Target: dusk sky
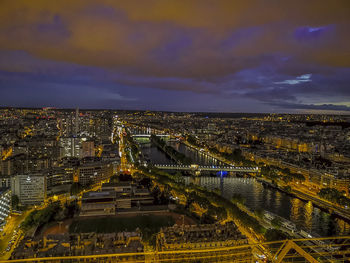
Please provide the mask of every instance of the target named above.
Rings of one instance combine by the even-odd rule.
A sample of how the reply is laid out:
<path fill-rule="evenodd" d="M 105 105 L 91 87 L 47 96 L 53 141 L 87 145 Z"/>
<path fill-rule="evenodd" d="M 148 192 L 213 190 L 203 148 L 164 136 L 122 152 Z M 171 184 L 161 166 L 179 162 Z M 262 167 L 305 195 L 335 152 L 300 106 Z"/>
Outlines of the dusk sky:
<path fill-rule="evenodd" d="M 0 8 L 0 106 L 35 107 L 51 106 L 64 107 L 181 111 L 246 112 L 279 112 L 350 113 L 350 0 L 265 0 L 214 0 L 210 1 L 202 0 L 157 0 L 124 1 L 110 0 L 62 0 L 58 1 L 38 0 L 1 0 Z"/>

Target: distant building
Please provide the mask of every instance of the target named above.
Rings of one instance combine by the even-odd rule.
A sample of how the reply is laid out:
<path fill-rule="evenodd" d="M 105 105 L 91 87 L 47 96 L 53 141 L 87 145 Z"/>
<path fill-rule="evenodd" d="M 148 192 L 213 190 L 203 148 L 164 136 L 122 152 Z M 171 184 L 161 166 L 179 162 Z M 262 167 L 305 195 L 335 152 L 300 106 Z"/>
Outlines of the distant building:
<path fill-rule="evenodd" d="M 342 176 L 334 174 L 326 173 L 324 173 L 321 178 L 321 183 L 322 187 L 327 187 L 334 188 L 340 191 L 344 191 L 347 194 L 349 194 L 350 178 L 350 176 L 344 175 Z"/>
<path fill-rule="evenodd" d="M 121 209 L 127 209 L 131 208 L 132 205 L 131 198 L 130 196 L 120 195 L 122 194 L 117 194 L 116 197 L 116 207 L 118 210 L 119 211 Z"/>
<path fill-rule="evenodd" d="M 172 227 L 162 228 L 158 234 L 156 246 L 159 251 L 176 250 L 206 249 L 222 247 L 245 245 L 248 244 L 248 239 L 244 235 L 240 233 L 236 225 L 232 222 L 229 222 L 224 225 L 220 224 L 196 225 L 185 225 L 181 226 L 175 225 Z M 244 254 L 251 255 L 250 247 L 245 249 L 242 249 L 242 257 L 244 252 Z"/>
<path fill-rule="evenodd" d="M 45 171 L 45 173 L 47 177 L 47 188 L 51 188 L 56 186 L 70 184 L 73 182 L 73 174 L 74 168 L 70 166 L 65 166 L 61 167 L 56 167 L 49 170 Z"/>
<path fill-rule="evenodd" d="M 217 128 L 215 123 L 208 123 L 208 125 L 207 129 L 208 133 L 213 133 L 217 132 Z"/>
<path fill-rule="evenodd" d="M 119 194 L 131 196 L 132 190 L 132 186 L 130 182 L 119 182 L 117 183 L 106 183 L 102 184 L 102 190 L 113 190 L 117 193 Z"/>
<path fill-rule="evenodd" d="M 6 188 L 8 189 L 1 188 L 3 189 L 0 188 L 0 226 L 4 223 L 11 210 L 11 193 L 10 189 Z"/>
<path fill-rule="evenodd" d="M 46 195 L 46 176 L 40 175 L 16 175 L 11 178 L 11 190 L 13 195 L 17 195 L 21 205 L 33 205 L 40 204 L 45 201 Z"/>
<path fill-rule="evenodd" d="M 99 163 L 90 163 L 84 164 L 78 167 L 75 171 L 74 176 L 73 178 L 74 182 L 78 182 L 83 185 L 94 184 L 107 179 L 111 177 L 113 174 L 113 165 L 108 163 L 103 163 L 97 162 Z"/>
<path fill-rule="evenodd" d="M 59 140 L 60 152 L 60 156 L 61 158 L 68 157 L 75 157 L 80 158 L 81 156 L 81 138 L 71 137 L 61 137 Z"/>
<path fill-rule="evenodd" d="M 81 158 L 90 157 L 95 157 L 95 146 L 93 141 L 82 141 L 81 146 Z"/>
<path fill-rule="evenodd" d="M 11 177 L 9 176 L 0 176 L 0 189 L 3 188 L 10 188 L 11 186 Z"/>
<path fill-rule="evenodd" d="M 80 132 L 79 127 L 79 108 L 76 108 L 75 115 L 74 135 L 77 136 L 78 136 L 79 130 Z"/>
<path fill-rule="evenodd" d="M 70 256 L 74 256 L 78 255 L 83 256 L 116 253 L 114 254 L 142 252 L 143 248 L 141 233 L 139 232 L 120 232 L 114 233 L 105 233 L 101 234 L 95 233 L 85 233 L 73 234 L 69 233 L 59 234 L 49 234 L 41 238 L 36 238 L 26 237 L 21 240 L 12 254 L 12 259 L 20 259 L 24 262 L 26 258 L 59 257 Z M 90 256 L 93 259 L 85 262 L 96 262 L 96 260 Z M 135 257 L 136 261 L 140 259 Z M 111 261 L 115 261 L 119 259 L 114 259 Z"/>
<path fill-rule="evenodd" d="M 7 176 L 5 175 L 10 175 L 14 173 L 14 161 L 12 159 L 8 159 L 6 160 L 1 160 L 1 174 Z"/>
<path fill-rule="evenodd" d="M 114 215 L 115 213 L 115 201 L 116 195 L 115 191 L 107 191 L 95 192 L 91 191 L 93 192 L 88 192 L 83 194 L 82 201 L 80 216 L 87 216 L 108 215 Z"/>

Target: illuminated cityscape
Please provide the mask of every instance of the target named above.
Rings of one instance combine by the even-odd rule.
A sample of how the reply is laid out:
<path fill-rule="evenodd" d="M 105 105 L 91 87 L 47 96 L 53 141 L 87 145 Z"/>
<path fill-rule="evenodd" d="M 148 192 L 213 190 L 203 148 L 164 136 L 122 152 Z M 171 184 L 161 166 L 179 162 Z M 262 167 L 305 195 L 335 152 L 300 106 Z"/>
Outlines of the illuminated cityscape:
<path fill-rule="evenodd" d="M 296 260 L 309 256 L 319 261 L 346 260 L 349 255 L 350 210 L 349 191 L 349 117 L 339 115 L 170 113 L 166 112 L 102 110 L 76 110 L 7 108 L 1 110 L 2 143 L 1 182 L 2 258 L 22 263 L 33 257 L 41 262 L 63 262 L 80 258 L 93 263 L 97 254 L 101 262 L 118 259 L 125 255 L 129 261 L 171 261 L 182 255 L 184 260 L 194 261 L 201 258 L 225 261 L 241 260 L 246 262 L 276 260 L 282 252 Z M 156 251 L 160 254 L 153 259 L 151 251 Z M 199 251 L 188 258 L 190 251 Z M 56 261 L 49 261 L 51 257 L 57 257 Z M 295 240 L 291 244 L 284 240 Z"/>
<path fill-rule="evenodd" d="M 0 110 L 0 262 L 194 262 L 350 262 L 350 39 L 347 31 L 350 25 L 350 5 L 345 1 L 311 0 L 302 4 L 294 1 L 237 1 L 229 0 L 207 1 L 152 1 L 46 1 L 4 0 L 0 13 Z"/>

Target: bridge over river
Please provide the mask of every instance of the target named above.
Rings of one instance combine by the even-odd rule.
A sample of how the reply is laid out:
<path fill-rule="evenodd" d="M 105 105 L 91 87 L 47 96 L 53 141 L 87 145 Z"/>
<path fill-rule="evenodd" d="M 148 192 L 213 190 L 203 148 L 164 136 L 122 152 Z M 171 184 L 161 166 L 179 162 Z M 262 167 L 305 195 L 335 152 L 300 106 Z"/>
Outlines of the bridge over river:
<path fill-rule="evenodd" d="M 240 172 L 257 173 L 260 171 L 258 167 L 244 167 L 230 166 L 200 165 L 195 164 L 189 165 L 184 165 L 164 164 L 154 164 L 155 167 L 159 169 L 165 170 L 169 170 L 196 171 L 214 171 L 221 172 L 219 171 L 234 172 Z"/>
<path fill-rule="evenodd" d="M 150 138 L 152 134 L 132 134 L 131 136 L 133 137 L 140 138 Z M 153 134 L 158 137 L 169 138 L 172 136 L 168 134 Z"/>

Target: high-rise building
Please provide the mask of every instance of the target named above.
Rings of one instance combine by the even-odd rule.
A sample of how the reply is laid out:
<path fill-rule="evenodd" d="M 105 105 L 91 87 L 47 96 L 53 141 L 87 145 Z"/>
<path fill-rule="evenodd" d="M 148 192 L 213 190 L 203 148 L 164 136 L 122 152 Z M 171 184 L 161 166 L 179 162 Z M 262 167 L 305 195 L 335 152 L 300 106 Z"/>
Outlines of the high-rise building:
<path fill-rule="evenodd" d="M 74 132 L 74 136 L 78 136 L 79 130 L 79 108 L 76 108 L 75 117 L 75 125 Z"/>
<path fill-rule="evenodd" d="M 2 225 L 5 221 L 11 210 L 11 192 L 9 188 L 5 189 L 5 188 L 0 189 L 0 225 Z"/>
<path fill-rule="evenodd" d="M 81 138 L 69 137 L 61 137 L 59 140 L 59 145 L 61 148 L 60 152 L 60 156 L 61 158 L 66 157 L 75 157 L 79 158 L 81 153 Z"/>
<path fill-rule="evenodd" d="M 43 203 L 46 197 L 46 176 L 41 175 L 16 175 L 11 178 L 11 190 L 13 195 L 17 195 L 19 199 L 20 204 L 25 205 L 33 205 Z"/>

